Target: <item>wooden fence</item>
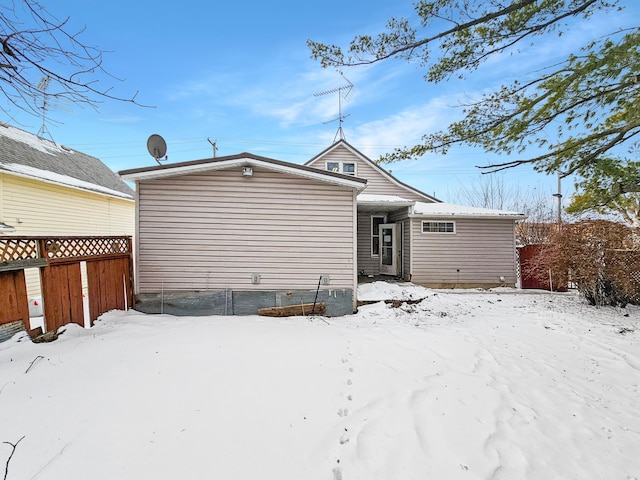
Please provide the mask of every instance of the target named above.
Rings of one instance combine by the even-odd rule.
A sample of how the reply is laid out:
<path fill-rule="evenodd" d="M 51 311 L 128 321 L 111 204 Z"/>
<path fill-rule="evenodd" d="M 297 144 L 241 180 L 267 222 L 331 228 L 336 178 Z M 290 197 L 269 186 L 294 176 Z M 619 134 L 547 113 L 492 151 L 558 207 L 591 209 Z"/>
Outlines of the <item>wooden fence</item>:
<path fill-rule="evenodd" d="M 544 245 L 534 244 L 518 248 L 520 273 L 521 281 L 521 288 L 526 289 L 540 289 L 564 292 L 568 291 L 568 273 L 561 278 L 552 277 L 548 272 L 539 272 L 535 260 L 537 255 L 539 255 Z"/>
<path fill-rule="evenodd" d="M 73 237 L 17 237 L 1 236 L 0 241 L 0 325 L 22 320 L 26 329 L 30 330 L 29 307 L 25 281 L 24 268 L 40 268 L 45 331 L 55 331 L 61 326 L 72 322 L 84 326 L 84 305 L 82 287 L 81 262 L 86 262 L 87 274 L 89 317 L 91 326 L 101 314 L 113 309 L 125 309 L 133 304 L 133 269 L 131 236 Z"/>

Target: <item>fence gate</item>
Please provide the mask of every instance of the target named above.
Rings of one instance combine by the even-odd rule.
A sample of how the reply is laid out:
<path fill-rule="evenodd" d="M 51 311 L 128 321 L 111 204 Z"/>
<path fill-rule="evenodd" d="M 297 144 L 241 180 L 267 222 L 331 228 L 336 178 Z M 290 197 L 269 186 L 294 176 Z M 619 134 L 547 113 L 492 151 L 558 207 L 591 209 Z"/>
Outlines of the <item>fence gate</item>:
<path fill-rule="evenodd" d="M 519 260 L 519 264 L 521 279 L 521 287 L 524 289 L 540 289 L 566 292 L 568 288 L 567 275 L 562 278 L 556 278 L 551 276 L 545 272 L 540 272 L 535 263 L 536 256 L 542 251 L 543 246 L 538 244 L 533 244 L 518 248 Z"/>
<path fill-rule="evenodd" d="M 75 323 L 84 327 L 84 313 L 82 291 L 82 283 L 80 263 L 49 265 L 41 269 L 41 280 L 46 330 L 56 331 L 60 326 L 70 323 Z"/>
<path fill-rule="evenodd" d="M 115 258 L 87 261 L 87 268 L 90 314 L 91 326 L 101 314 L 114 309 L 126 310 L 133 303 L 131 271 L 132 267 L 130 257 Z"/>
<path fill-rule="evenodd" d="M 132 305 L 133 294 L 132 290 L 133 280 L 132 249 L 131 236 L 85 237 L 15 237 L 1 236 L 0 241 L 0 325 L 21 320 L 29 330 L 29 308 L 24 273 L 24 268 L 40 268 L 41 283 L 44 308 L 45 330 L 56 330 L 61 326 L 72 322 L 84 326 L 85 318 L 82 284 L 81 263 L 86 262 L 88 291 L 89 317 L 91 325 L 102 314 L 113 309 L 125 309 Z"/>

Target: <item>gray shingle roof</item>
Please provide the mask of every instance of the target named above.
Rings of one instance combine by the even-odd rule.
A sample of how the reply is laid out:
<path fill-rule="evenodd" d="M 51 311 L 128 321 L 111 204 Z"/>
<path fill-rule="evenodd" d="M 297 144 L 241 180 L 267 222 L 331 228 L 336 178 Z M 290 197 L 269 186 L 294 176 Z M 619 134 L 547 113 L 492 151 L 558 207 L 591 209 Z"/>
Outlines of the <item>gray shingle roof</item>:
<path fill-rule="evenodd" d="M 0 123 L 0 171 L 6 171 L 99 193 L 127 198 L 133 198 L 134 192 L 120 177 L 97 158 L 70 149 L 61 145 L 8 125 Z"/>

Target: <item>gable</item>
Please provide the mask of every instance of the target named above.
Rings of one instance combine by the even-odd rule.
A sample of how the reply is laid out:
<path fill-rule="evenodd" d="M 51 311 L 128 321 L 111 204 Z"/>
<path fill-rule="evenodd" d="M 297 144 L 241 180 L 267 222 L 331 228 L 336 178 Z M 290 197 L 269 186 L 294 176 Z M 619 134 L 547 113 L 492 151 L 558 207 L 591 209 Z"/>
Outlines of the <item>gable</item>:
<path fill-rule="evenodd" d="M 343 140 L 342 139 L 309 161 L 304 165 L 326 171 L 328 164 L 337 164 L 341 165 L 355 163 L 355 176 L 367 180 L 367 186 L 362 193 L 370 195 L 384 195 L 401 197 L 408 200 L 426 202 L 436 202 L 440 201 L 400 181 Z"/>

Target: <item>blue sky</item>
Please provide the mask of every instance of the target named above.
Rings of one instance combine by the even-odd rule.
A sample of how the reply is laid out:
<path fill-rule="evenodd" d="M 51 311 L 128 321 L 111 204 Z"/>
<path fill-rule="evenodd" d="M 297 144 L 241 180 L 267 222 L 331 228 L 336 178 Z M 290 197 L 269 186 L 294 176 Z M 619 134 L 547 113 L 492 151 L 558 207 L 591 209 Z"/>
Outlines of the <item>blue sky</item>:
<path fill-rule="evenodd" d="M 76 105 L 62 105 L 48 111 L 48 117 L 61 123 L 47 122 L 47 129 L 56 142 L 98 157 L 115 171 L 156 164 L 145 148 L 150 134 L 162 134 L 168 145 L 168 163 L 212 157 L 212 147 L 207 139 L 217 142 L 219 156 L 247 152 L 301 164 L 330 145 L 338 130 L 338 94 L 319 96 L 313 94 L 345 85 L 345 80 L 333 70 L 324 70 L 310 56 L 306 39 L 346 45 L 355 34 L 378 32 L 390 16 L 411 16 L 412 3 L 383 0 L 326 0 L 318 4 L 288 0 L 273 2 L 226 2 L 192 1 L 179 2 L 64 0 L 46 3 L 48 10 L 62 20 L 69 15 L 71 29 L 86 26 L 83 42 L 105 50 L 105 68 L 123 82 L 102 78 L 100 84 L 114 87 L 112 93 L 126 98 L 138 91 L 138 101 L 156 108 L 142 108 L 126 103 L 108 101 L 99 105 L 99 112 Z M 548 65 L 587 40 L 612 30 L 614 25 L 636 24 L 638 7 L 631 5 L 626 13 L 595 16 L 575 34 L 549 38 L 540 44 L 534 52 L 496 58 L 463 81 L 455 80 L 435 85 L 424 82 L 420 65 L 394 60 L 374 66 L 349 69 L 344 74 L 355 86 L 350 98 L 343 103 L 343 113 L 349 115 L 342 124 L 347 141 L 372 158 L 398 147 L 418 142 L 423 133 L 437 131 L 462 114 L 457 102 L 478 96 L 481 92 L 539 68 L 541 58 Z M 510 159 L 490 156 L 481 151 L 457 148 L 445 156 L 433 155 L 386 166 L 401 180 L 443 200 L 452 200 L 460 186 L 477 180 L 480 174 L 476 166 Z M 523 167 L 506 172 L 503 180 L 524 190 L 538 188 L 550 194 L 557 190 L 557 180 Z M 19 127 L 37 134 L 42 122 L 15 111 Z M 571 181 L 562 185 L 566 196 L 572 191 Z"/>

